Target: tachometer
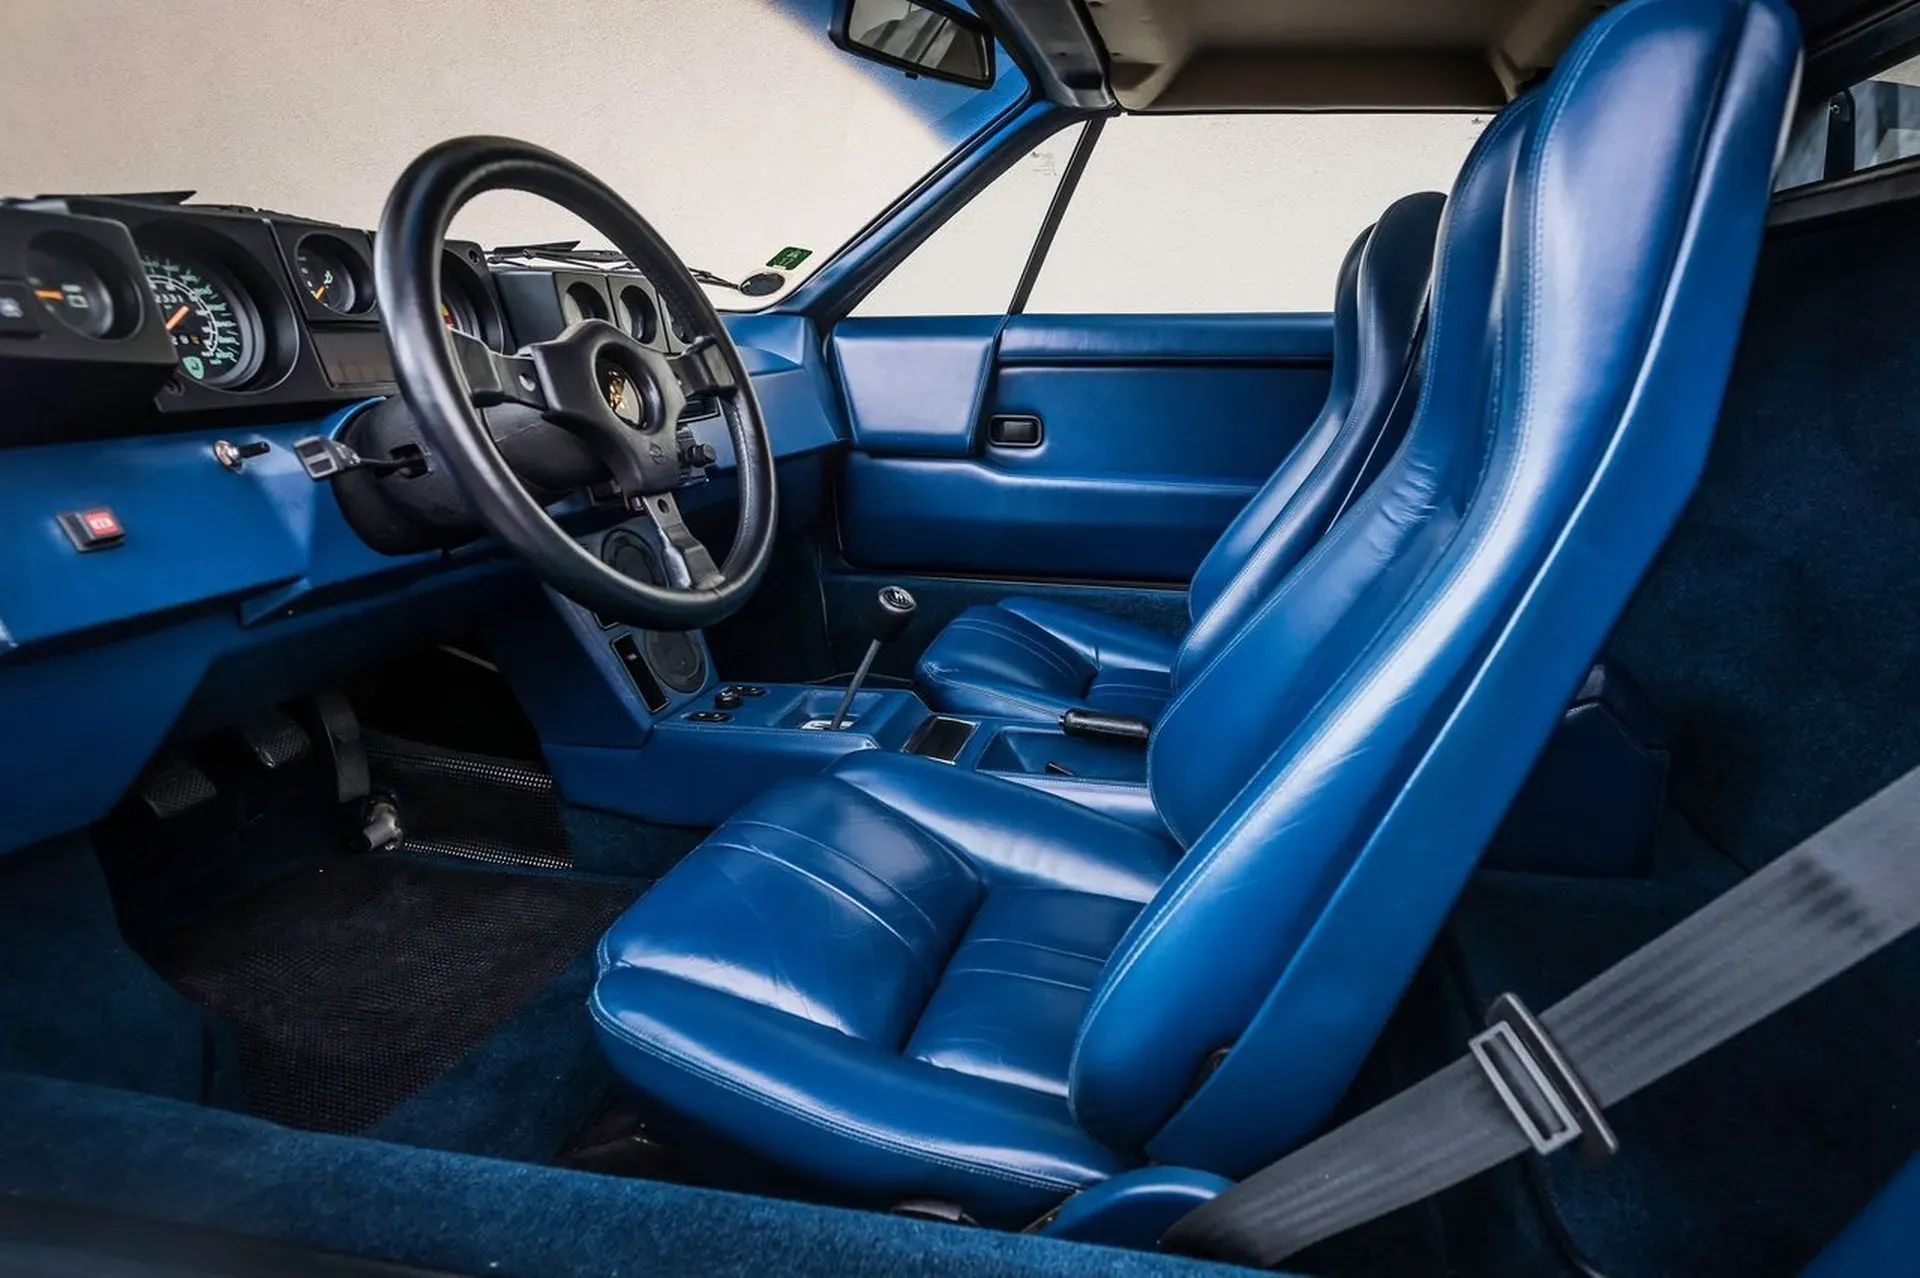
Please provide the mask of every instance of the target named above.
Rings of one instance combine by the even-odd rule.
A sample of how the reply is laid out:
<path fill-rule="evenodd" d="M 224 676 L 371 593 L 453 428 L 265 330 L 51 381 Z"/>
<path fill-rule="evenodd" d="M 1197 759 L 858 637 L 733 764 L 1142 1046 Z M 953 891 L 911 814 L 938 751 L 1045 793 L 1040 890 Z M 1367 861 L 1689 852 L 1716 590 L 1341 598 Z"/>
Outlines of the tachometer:
<path fill-rule="evenodd" d="M 264 357 L 265 338 L 258 311 L 231 277 L 207 263 L 182 254 L 142 253 L 142 263 L 183 372 L 194 381 L 213 387 L 232 387 L 245 382 L 258 372 Z"/>

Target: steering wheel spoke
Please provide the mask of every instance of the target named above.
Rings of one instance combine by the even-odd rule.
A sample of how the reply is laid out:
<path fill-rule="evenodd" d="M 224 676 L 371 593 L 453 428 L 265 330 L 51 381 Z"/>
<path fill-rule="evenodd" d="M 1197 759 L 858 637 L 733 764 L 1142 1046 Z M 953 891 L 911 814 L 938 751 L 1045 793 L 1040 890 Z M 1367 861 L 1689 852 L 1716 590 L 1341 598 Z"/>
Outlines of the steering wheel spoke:
<path fill-rule="evenodd" d="M 510 403 L 541 409 L 549 407 L 535 362 L 525 355 L 502 355 L 473 336 L 449 328 L 448 334 L 457 366 L 467 385 L 470 402 L 476 407 L 484 408 Z"/>
<path fill-rule="evenodd" d="M 680 514 L 677 503 L 670 494 L 656 494 L 636 504 L 646 512 L 659 532 L 664 554 L 664 565 L 672 584 L 683 589 L 716 589 L 723 583 L 723 577 L 710 552 L 691 531 Z"/>
<path fill-rule="evenodd" d="M 737 392 L 738 385 L 718 343 L 711 336 L 701 335 L 680 352 L 669 359 L 672 371 L 688 396 L 704 395 L 729 396 Z"/>

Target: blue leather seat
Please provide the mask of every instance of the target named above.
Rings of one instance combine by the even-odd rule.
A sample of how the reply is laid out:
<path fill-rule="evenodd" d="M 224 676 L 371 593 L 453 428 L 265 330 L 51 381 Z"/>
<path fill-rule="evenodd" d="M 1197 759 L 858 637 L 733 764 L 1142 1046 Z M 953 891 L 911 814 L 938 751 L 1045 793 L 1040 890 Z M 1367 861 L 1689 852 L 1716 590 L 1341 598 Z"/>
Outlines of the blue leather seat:
<path fill-rule="evenodd" d="M 1263 596 L 1314 544 L 1399 443 L 1418 393 L 1411 372 L 1425 308 L 1437 229 L 1445 199 L 1437 193 L 1420 193 L 1398 201 L 1355 241 L 1342 264 L 1336 296 L 1333 371 L 1327 401 L 1300 441 L 1229 526 L 1196 571 L 1187 596 L 1191 626 L 1184 640 L 1108 615 L 1042 599 L 1014 598 L 965 610 L 938 634 L 918 663 L 917 684 L 938 710 L 1000 717 L 1055 720 L 1068 708 L 1082 707 L 1156 720 L 1186 672 L 1199 669 Z"/>
<path fill-rule="evenodd" d="M 751 802 L 637 902 L 607 936 L 591 1007 L 609 1060 L 682 1149 L 742 1151 L 805 1182 L 804 1192 L 868 1205 L 935 1195 L 997 1225 L 1029 1221 L 1075 1189 L 1149 1162 L 1240 1177 L 1312 1136 L 1348 1086 L 1572 692 L 1693 488 L 1703 465 L 1750 283 L 1798 54 L 1796 22 L 1781 0 L 1629 0 L 1594 21 L 1547 82 L 1495 119 L 1469 158 L 1448 206 L 1435 275 L 1425 388 L 1407 438 L 1378 479 L 1170 703 L 1149 744 L 1150 788 L 1166 833 L 1145 832 L 1061 799 L 921 759 L 870 752 Z"/>

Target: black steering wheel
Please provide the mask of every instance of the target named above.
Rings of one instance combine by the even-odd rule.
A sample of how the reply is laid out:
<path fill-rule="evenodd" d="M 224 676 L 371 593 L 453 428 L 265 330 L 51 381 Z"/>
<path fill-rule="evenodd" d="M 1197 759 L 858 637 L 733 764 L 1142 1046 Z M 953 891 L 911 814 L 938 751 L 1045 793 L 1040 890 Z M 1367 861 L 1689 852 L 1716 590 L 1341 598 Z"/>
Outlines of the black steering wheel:
<path fill-rule="evenodd" d="M 725 327 L 686 266 L 644 218 L 601 181 L 556 154 L 520 141 L 471 136 L 437 145 L 420 156 L 402 173 L 384 209 L 376 244 L 376 286 L 402 392 L 436 458 L 459 485 L 478 520 L 553 588 L 607 618 L 653 629 L 694 630 L 734 613 L 755 587 L 769 562 L 776 519 L 776 491 L 771 446 L 753 389 Z M 505 356 L 442 322 L 441 264 L 445 234 L 454 215 L 477 194 L 511 189 L 542 196 L 576 214 L 605 236 L 653 284 L 691 337 L 676 355 L 661 354 L 604 319 L 576 322 L 558 337 Z M 626 507 L 651 519 L 669 584 L 661 586 L 617 572 L 557 525 L 504 459 L 478 410 L 507 403 L 529 406 L 580 439 L 607 467 Z M 727 421 L 737 470 L 738 518 L 731 549 L 720 566 L 683 522 L 673 493 L 688 472 L 676 434 L 689 394 L 715 399 Z"/>

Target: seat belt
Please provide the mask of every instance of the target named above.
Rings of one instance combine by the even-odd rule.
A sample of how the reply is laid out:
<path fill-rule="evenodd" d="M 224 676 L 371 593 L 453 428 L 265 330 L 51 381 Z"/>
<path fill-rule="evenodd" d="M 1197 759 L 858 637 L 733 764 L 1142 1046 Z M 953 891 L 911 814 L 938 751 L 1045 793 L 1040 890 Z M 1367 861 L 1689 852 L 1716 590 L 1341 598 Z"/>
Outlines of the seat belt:
<path fill-rule="evenodd" d="M 1529 1150 L 1545 1155 L 1576 1141 L 1592 1156 L 1607 1156 L 1619 1147 L 1601 1111 L 1671 1073 L 1920 926 L 1920 769 L 1915 769 L 1536 1017 L 1510 993 L 1495 1001 L 1486 1030 L 1472 1039 L 1469 1055 L 1250 1177 L 1177 1221 L 1160 1240 L 1165 1249 L 1269 1267 L 1324 1239 L 1429 1196 Z"/>

